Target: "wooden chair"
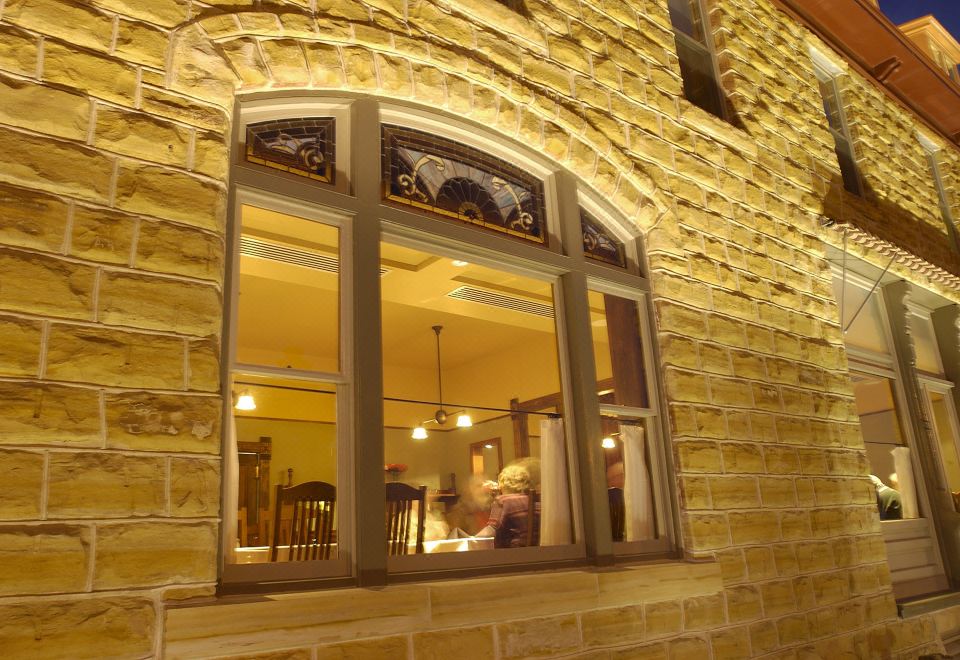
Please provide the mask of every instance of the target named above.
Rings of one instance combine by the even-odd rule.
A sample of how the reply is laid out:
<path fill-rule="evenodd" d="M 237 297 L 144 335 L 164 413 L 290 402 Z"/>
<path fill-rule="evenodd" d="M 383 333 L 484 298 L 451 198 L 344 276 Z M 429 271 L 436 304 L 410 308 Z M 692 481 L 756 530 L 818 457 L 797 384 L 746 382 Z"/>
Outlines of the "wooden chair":
<path fill-rule="evenodd" d="M 270 562 L 277 561 L 281 544 L 288 546 L 286 561 L 302 561 L 306 560 L 329 559 L 333 540 L 333 524 L 336 500 L 336 487 L 328 482 L 312 481 L 289 487 L 278 485 L 276 489 L 274 524 L 270 548 Z M 286 530 L 286 526 L 281 524 L 282 513 L 285 505 L 292 505 L 292 516 L 289 526 L 288 538 L 281 539 L 281 530 Z"/>
<path fill-rule="evenodd" d="M 423 553 L 423 543 L 426 507 L 426 493 L 427 487 L 423 485 L 416 487 L 400 482 L 387 482 L 386 487 L 386 522 L 388 555 L 404 555 L 409 554 L 410 544 L 410 526 L 413 504 L 417 502 L 417 527 L 415 543 L 415 553 Z"/>
<path fill-rule="evenodd" d="M 622 488 L 614 487 L 609 487 L 608 492 L 609 507 L 613 542 L 621 542 L 625 540 L 625 506 L 624 493 Z"/>
<path fill-rule="evenodd" d="M 539 546 L 540 502 L 540 498 L 539 493 L 535 490 L 531 489 L 526 492 L 528 498 L 527 515 L 527 529 L 526 546 Z"/>

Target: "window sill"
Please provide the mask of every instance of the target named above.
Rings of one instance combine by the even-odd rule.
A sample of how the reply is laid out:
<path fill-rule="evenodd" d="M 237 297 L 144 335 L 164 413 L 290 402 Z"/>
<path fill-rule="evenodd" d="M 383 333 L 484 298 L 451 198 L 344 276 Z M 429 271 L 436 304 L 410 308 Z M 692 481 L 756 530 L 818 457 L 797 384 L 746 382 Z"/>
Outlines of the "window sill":
<path fill-rule="evenodd" d="M 352 588 L 282 594 L 219 597 L 214 601 L 170 607 L 165 616 L 164 655 L 170 658 L 239 654 L 317 644 L 470 625 L 480 625 L 541 616 L 556 615 L 717 593 L 722 590 L 720 567 L 717 562 L 697 563 L 672 560 L 598 569 L 557 570 L 534 573 L 392 585 L 376 589 Z"/>

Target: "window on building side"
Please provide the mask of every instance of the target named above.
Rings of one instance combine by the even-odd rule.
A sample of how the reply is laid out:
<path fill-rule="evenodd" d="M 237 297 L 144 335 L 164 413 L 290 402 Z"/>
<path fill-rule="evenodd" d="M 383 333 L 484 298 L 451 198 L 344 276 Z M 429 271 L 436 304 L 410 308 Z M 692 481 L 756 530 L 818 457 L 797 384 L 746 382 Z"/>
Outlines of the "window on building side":
<path fill-rule="evenodd" d="M 316 123 L 306 125 L 311 137 L 293 139 L 289 125 L 303 128 L 304 119 L 271 118 L 267 104 L 258 100 L 240 119 L 246 139 L 234 170 L 233 260 L 229 281 L 230 332 L 225 345 L 232 393 L 225 479 L 224 584 L 351 577 L 586 559 L 587 547 L 602 547 L 606 556 L 670 550 L 673 520 L 667 510 L 661 426 L 651 369 L 645 281 L 640 276 L 636 248 L 603 203 L 563 171 L 468 128 L 365 101 L 337 101 L 325 129 L 322 158 L 303 158 L 304 144 L 318 146 Z M 582 507 L 581 496 L 589 490 L 591 502 L 610 502 L 608 508 Z M 570 374 L 594 372 L 598 378 L 574 382 Z M 313 176 L 319 163 L 328 163 L 324 176 Z M 296 103 L 280 105 L 285 113 L 297 113 Z M 304 99 L 303 107 L 326 107 Z"/>
<path fill-rule="evenodd" d="M 725 114 L 723 96 L 719 82 L 719 76 L 712 50 L 712 40 L 701 0 L 669 0 L 669 12 L 674 32 L 685 97 L 691 102 L 714 115 L 723 118 Z"/>
<path fill-rule="evenodd" d="M 862 195 L 862 185 L 856 162 L 856 157 L 835 76 L 818 67 L 817 73 L 824 111 L 827 119 L 829 129 L 834 139 L 836 153 L 844 186 L 848 192 L 858 195 Z"/>
<path fill-rule="evenodd" d="M 960 249 L 960 237 L 950 205 L 941 172 L 937 156 L 938 152 L 934 145 L 930 144 L 925 140 L 920 140 L 923 144 L 934 183 L 937 193 L 942 217 L 947 229 L 947 232 L 951 238 L 956 249 Z"/>

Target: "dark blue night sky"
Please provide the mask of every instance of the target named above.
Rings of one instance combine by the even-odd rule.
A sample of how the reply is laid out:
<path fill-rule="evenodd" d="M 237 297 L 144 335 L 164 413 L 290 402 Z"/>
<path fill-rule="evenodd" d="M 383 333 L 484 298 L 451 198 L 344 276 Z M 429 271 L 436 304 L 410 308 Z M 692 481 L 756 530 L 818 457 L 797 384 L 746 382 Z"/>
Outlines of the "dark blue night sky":
<path fill-rule="evenodd" d="M 898 24 L 929 14 L 933 14 L 937 20 L 960 42 L 960 0 L 880 0 L 880 8 L 890 19 L 893 23 Z"/>

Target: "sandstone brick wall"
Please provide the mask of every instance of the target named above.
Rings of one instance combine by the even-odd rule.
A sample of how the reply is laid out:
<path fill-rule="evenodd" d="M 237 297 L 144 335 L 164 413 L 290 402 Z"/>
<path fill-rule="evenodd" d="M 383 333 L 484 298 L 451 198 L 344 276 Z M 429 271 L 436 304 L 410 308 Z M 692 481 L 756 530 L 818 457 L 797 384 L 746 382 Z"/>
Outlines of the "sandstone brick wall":
<path fill-rule="evenodd" d="M 839 214 L 947 268 L 955 265 L 936 213 L 936 193 L 915 139 L 912 118 L 851 69 L 841 83 L 868 192 L 865 202 L 844 196 L 807 46 L 830 50 L 765 0 L 708 1 L 731 123 L 714 118 L 681 99 L 681 82 L 665 0 L 526 0 L 529 19 L 487 0 L 301 0 L 286 2 L 162 0 L 5 0 L 0 5 L 0 461 L 8 477 L 0 509 L 0 641 L 13 656 L 158 655 L 171 601 L 212 593 L 216 575 L 221 389 L 218 377 L 230 119 L 236 93 L 296 89 L 357 91 L 442 108 L 540 150 L 606 196 L 645 232 L 680 501 L 683 548 L 693 558 L 719 561 L 723 585 L 713 594 L 664 601 L 666 627 L 651 637 L 643 626 L 623 629 L 612 644 L 590 644 L 582 621 L 589 606 L 570 603 L 575 623 L 551 621 L 568 646 L 523 648 L 519 655 L 589 653 L 582 657 L 712 657 L 918 655 L 953 628 L 951 614 L 898 621 L 856 417 L 824 248 L 839 237 L 819 226 L 820 214 Z M 960 151 L 944 143 L 943 174 L 959 218 Z M 957 301 L 959 294 L 898 263 L 896 274 Z M 469 633 L 449 633 L 448 649 L 482 648 Z M 409 657 L 433 657 L 412 638 L 403 638 Z M 540 625 L 501 619 L 505 635 Z M 326 643 L 357 635 L 344 625 Z M 291 645 L 263 631 L 279 650 Z"/>

